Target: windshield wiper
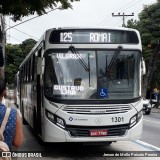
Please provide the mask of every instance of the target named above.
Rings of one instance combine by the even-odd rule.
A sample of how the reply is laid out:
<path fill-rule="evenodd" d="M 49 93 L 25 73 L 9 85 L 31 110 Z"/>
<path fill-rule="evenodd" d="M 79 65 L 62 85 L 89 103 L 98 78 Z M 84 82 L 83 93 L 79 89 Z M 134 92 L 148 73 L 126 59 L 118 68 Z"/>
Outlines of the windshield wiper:
<path fill-rule="evenodd" d="M 116 60 L 122 49 L 122 46 L 118 46 L 117 50 L 116 50 L 114 55 L 109 64 L 107 68 L 107 56 L 106 59 L 106 72 L 108 76 L 109 74 L 109 76 L 112 80 L 111 75 L 111 71 L 113 67 L 115 62 L 116 62 Z"/>
<path fill-rule="evenodd" d="M 82 66 L 86 71 L 89 71 L 90 69 L 86 62 L 85 61 L 81 56 L 74 46 L 70 46 L 69 48 L 73 54 L 75 54 L 77 56 L 78 60 Z"/>
<path fill-rule="evenodd" d="M 116 50 L 114 55 L 112 59 L 111 60 L 111 61 L 108 66 L 108 71 L 111 71 L 116 60 L 118 56 L 122 49 L 122 46 L 118 46 L 117 50 Z"/>

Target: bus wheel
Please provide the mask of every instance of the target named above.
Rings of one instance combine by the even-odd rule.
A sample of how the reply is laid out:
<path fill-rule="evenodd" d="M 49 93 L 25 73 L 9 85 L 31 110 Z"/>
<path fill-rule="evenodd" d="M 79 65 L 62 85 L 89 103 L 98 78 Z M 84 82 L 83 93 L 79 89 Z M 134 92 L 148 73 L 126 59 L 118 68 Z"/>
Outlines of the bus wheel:
<path fill-rule="evenodd" d="M 22 102 L 22 121 L 23 125 L 28 125 L 28 123 L 24 118 L 24 107 Z"/>

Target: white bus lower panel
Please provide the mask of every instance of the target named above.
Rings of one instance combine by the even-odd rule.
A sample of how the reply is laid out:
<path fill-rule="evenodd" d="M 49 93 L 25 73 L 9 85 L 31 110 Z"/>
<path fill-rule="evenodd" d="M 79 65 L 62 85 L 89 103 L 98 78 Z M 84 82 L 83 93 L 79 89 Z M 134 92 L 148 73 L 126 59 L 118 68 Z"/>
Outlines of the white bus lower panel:
<path fill-rule="evenodd" d="M 86 127 L 72 126 L 70 125 L 66 126 L 66 129 L 63 129 L 53 123 L 47 119 L 45 119 L 44 133 L 42 137 L 44 142 L 93 142 L 112 141 L 117 141 L 130 140 L 134 140 L 141 139 L 143 124 L 142 119 L 134 126 L 132 128 L 128 129 L 129 125 L 130 124 L 126 125 L 109 126 L 93 127 L 92 128 L 85 126 Z M 92 137 L 89 135 L 89 131 L 92 130 L 103 130 L 103 129 L 107 130 L 108 133 L 107 136 L 96 137 Z"/>
<path fill-rule="evenodd" d="M 91 137 L 86 135 L 86 137 L 81 136 L 79 137 L 75 137 L 71 136 L 66 132 L 65 131 L 66 137 L 67 142 L 92 142 L 109 141 L 117 141 L 130 140 L 134 140 L 141 139 L 142 127 L 143 124 L 141 119 L 135 126 L 128 130 L 129 129 L 125 129 L 125 127 L 127 126 L 123 126 L 123 125 L 118 128 L 119 127 L 109 129 L 111 127 L 106 127 L 108 128 L 108 134 L 107 136 L 99 137 Z M 124 129 L 122 129 L 123 127 Z"/>

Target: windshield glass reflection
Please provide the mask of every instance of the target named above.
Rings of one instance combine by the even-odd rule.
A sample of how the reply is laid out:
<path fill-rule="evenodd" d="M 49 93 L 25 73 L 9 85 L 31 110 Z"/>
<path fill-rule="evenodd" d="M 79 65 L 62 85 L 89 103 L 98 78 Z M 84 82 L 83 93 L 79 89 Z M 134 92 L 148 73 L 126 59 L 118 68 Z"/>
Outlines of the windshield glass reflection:
<path fill-rule="evenodd" d="M 53 51 L 46 55 L 45 80 L 45 95 L 50 98 L 67 99 L 83 99 L 81 100 L 90 99 L 104 99 L 108 100 L 121 99 L 131 99 L 140 96 L 139 87 L 139 80 L 140 76 L 139 71 L 140 53 L 137 51 L 127 51 L 121 50 L 115 58 L 116 50 L 91 50 L 93 51 L 77 50 L 80 56 L 89 68 L 87 71 L 80 62 L 78 57 L 70 51 L 63 51 L 59 52 Z M 114 57 L 114 62 L 110 68 L 110 70 L 109 66 Z"/>

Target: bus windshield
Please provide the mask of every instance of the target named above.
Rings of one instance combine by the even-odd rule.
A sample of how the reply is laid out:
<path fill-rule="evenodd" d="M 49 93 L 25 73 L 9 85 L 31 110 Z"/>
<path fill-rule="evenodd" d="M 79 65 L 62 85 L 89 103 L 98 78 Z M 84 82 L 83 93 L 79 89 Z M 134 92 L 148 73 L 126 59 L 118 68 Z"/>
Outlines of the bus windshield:
<path fill-rule="evenodd" d="M 117 49 L 113 50 L 103 49 L 105 50 L 77 50 L 79 56 L 78 56 L 69 50 L 53 51 L 55 50 L 50 51 L 46 56 L 45 67 L 45 83 L 44 88 L 46 97 L 65 100 L 69 99 L 86 100 L 92 99 L 107 100 L 127 99 L 131 99 L 136 98 L 140 96 L 140 88 L 139 84 L 140 78 L 140 51 L 132 50 L 119 50 L 117 55 Z M 79 57 L 83 60 L 84 63 L 88 66 L 89 70 L 86 70 L 79 60 Z"/>

